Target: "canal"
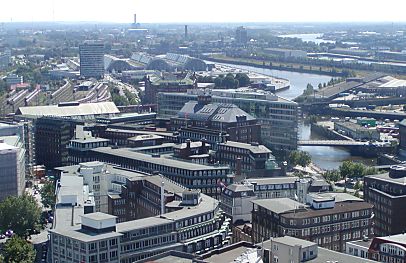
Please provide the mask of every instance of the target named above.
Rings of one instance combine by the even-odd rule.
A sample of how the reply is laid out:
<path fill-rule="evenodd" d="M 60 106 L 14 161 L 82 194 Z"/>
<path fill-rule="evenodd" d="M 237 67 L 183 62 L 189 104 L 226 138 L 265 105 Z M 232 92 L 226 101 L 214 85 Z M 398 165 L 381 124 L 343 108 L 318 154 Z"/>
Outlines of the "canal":
<path fill-rule="evenodd" d="M 250 71 L 266 75 L 288 79 L 291 85 L 289 89 L 277 93 L 277 95 L 288 99 L 293 99 L 302 94 L 308 83 L 312 84 L 315 88 L 320 83 L 328 82 L 331 78 L 330 76 L 284 71 L 267 69 L 248 66 L 228 64 L 223 64 L 231 67 L 244 69 Z M 306 151 L 311 155 L 313 163 L 319 167 L 326 170 L 337 169 L 344 160 L 351 160 L 361 162 L 367 165 L 373 165 L 376 163 L 376 159 L 363 158 L 358 156 L 352 156 L 348 150 L 338 147 L 314 146 L 305 146 L 298 149 Z M 326 139 L 319 136 L 318 134 L 312 133 L 309 124 L 305 124 L 301 121 L 298 125 L 299 129 L 299 138 L 303 140 L 316 139 Z"/>

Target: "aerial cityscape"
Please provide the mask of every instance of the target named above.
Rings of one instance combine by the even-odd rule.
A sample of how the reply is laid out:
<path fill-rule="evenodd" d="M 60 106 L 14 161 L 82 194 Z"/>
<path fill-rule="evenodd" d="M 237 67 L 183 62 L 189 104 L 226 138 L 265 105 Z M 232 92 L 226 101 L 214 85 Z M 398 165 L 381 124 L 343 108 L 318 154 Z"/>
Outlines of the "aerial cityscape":
<path fill-rule="evenodd" d="M 366 263 L 371 262 L 406 263 L 406 23 L 403 16 L 404 3 L 389 0 L 393 14 L 388 16 L 388 6 L 365 6 L 346 0 L 328 16 L 324 1 L 311 0 L 312 6 L 290 0 L 273 5 L 256 0 L 251 3 L 236 1 L 236 7 L 208 0 L 200 10 L 188 1 L 178 0 L 165 2 L 157 0 L 109 4 L 83 1 L 83 6 L 75 11 L 81 3 L 75 0 L 69 5 L 56 0 L 46 0 L 42 11 L 38 2 L 24 5 L 9 2 L 0 14 L 0 263 L 108 263 L 158 262 L 185 263 Z M 337 14 L 348 10 L 348 15 L 341 20 Z"/>

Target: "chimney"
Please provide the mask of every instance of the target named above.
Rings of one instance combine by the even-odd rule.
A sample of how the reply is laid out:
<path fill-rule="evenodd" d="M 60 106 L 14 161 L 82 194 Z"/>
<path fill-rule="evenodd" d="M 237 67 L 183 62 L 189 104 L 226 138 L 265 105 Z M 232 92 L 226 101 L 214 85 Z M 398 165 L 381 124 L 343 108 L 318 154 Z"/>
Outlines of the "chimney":
<path fill-rule="evenodd" d="M 134 25 L 137 23 L 136 14 L 134 14 Z"/>
<path fill-rule="evenodd" d="M 165 213 L 165 209 L 164 196 L 164 183 L 162 180 L 161 185 L 161 195 L 160 193 L 161 197 L 161 216 Z"/>
<path fill-rule="evenodd" d="M 186 141 L 186 148 L 189 149 L 191 148 L 191 141 L 192 140 L 188 139 Z"/>
<path fill-rule="evenodd" d="M 71 226 L 74 226 L 74 209 L 75 207 L 72 203 L 71 221 Z"/>
<path fill-rule="evenodd" d="M 188 38 L 188 25 L 185 25 L 184 28 L 184 39 L 187 40 Z"/>
<path fill-rule="evenodd" d="M 241 176 L 242 163 L 242 159 L 239 157 L 237 157 L 236 162 L 236 178 L 237 178 Z"/>

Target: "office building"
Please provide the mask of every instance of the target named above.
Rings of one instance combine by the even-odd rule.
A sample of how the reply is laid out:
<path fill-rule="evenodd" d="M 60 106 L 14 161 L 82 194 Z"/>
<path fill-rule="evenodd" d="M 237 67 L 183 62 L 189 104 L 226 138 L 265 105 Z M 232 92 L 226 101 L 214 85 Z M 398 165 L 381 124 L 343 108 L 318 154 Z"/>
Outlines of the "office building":
<path fill-rule="evenodd" d="M 287 49 L 275 48 L 265 48 L 264 50 L 265 54 L 278 57 L 281 58 L 305 58 L 307 57 L 307 53 L 306 51 L 298 50 Z"/>
<path fill-rule="evenodd" d="M 201 141 L 203 139 L 214 146 L 218 143 L 224 142 L 225 138 L 218 138 L 224 133 L 228 140 L 245 143 L 257 142 L 261 142 L 261 135 L 260 133 L 261 127 L 256 119 L 233 104 L 217 103 L 211 103 L 211 96 L 199 96 L 198 101 L 189 101 L 181 108 L 176 117 L 170 118 L 170 128 L 174 131 L 178 130 L 180 134 L 180 140 L 184 141 L 188 139 Z"/>
<path fill-rule="evenodd" d="M 139 171 L 147 173 L 159 173 L 176 182 L 190 189 L 199 189 L 205 194 L 216 197 L 220 195 L 222 184 L 228 185 L 233 182 L 234 176 L 230 171 L 229 166 L 213 165 L 207 165 L 195 163 L 186 160 L 176 159 L 168 155 L 156 153 L 144 153 L 140 152 L 136 149 L 126 148 L 115 149 L 110 147 L 102 147 L 100 148 L 92 149 L 93 160 L 107 163 L 117 165 L 121 167 L 135 171 Z"/>
<path fill-rule="evenodd" d="M 79 46 L 80 64 L 80 75 L 86 78 L 96 78 L 98 79 L 103 77 L 104 73 L 104 55 L 105 49 L 104 44 L 100 43 L 92 42 L 85 42 Z"/>
<path fill-rule="evenodd" d="M 23 84 L 24 81 L 23 76 L 20 76 L 15 74 L 11 74 L 7 76 L 3 79 L 5 80 L 7 85 L 10 86 L 14 85 Z"/>
<path fill-rule="evenodd" d="M 298 121 L 298 107 L 297 103 L 291 101 L 277 96 L 269 92 L 244 88 L 225 90 L 220 89 L 208 90 L 199 89 L 189 90 L 185 93 L 158 93 L 158 117 L 166 119 L 177 116 L 178 112 L 183 108 L 186 103 L 192 100 L 197 101 L 199 96 L 203 96 L 211 95 L 211 103 L 226 103 L 233 104 L 252 116 L 256 118 L 261 126 L 261 138 L 263 144 L 273 150 L 292 150 L 297 149 L 298 133 L 297 125 Z"/>
<path fill-rule="evenodd" d="M 85 131 L 83 126 L 79 125 L 76 126 L 75 135 L 74 139 L 70 140 L 69 144 L 67 145 L 68 153 L 68 165 L 72 165 L 91 161 L 92 158 L 90 150 L 95 148 L 102 147 L 107 147 L 109 143 L 108 139 L 101 138 L 97 138 L 93 137 L 91 131 Z"/>
<path fill-rule="evenodd" d="M 252 201 L 253 205 L 252 215 L 253 241 L 258 243 L 271 237 L 277 237 L 286 235 L 296 237 L 317 243 L 322 247 L 336 251 L 346 251 L 346 241 L 357 240 L 364 236 L 369 236 L 373 233 L 372 226 L 372 205 L 360 199 L 348 194 L 342 193 L 332 193 L 314 194 L 308 194 L 307 201 L 307 205 L 288 198 L 264 199 Z"/>
<path fill-rule="evenodd" d="M 157 99 L 158 93 L 163 92 L 171 92 L 169 93 L 177 92 L 186 93 L 187 90 L 196 88 L 197 86 L 196 80 L 194 74 L 190 73 L 178 73 L 174 74 L 166 73 L 162 76 L 151 75 L 146 77 L 145 82 L 145 99 L 144 103 L 155 104 L 157 103 Z"/>
<path fill-rule="evenodd" d="M 237 28 L 235 34 L 235 39 L 236 43 L 241 44 L 246 44 L 248 41 L 248 33 L 246 28 L 242 26 L 241 26 Z"/>
<path fill-rule="evenodd" d="M 404 205 L 406 201 L 406 166 L 392 166 L 389 172 L 375 175 L 364 176 L 364 200 L 374 205 L 374 232 L 376 236 L 385 236 L 403 233 L 406 228 L 406 212 L 404 209 Z"/>
<path fill-rule="evenodd" d="M 130 221 L 117 222 L 118 216 L 99 212 L 85 213 L 83 206 L 75 205 L 75 201 L 82 198 L 82 187 L 76 186 L 80 191 L 73 192 L 69 198 L 64 197 L 64 207 L 60 198 L 55 214 L 56 226 L 50 230 L 50 252 L 53 262 L 75 262 L 79 261 L 88 262 L 138 262 L 146 258 L 172 250 L 191 253 L 200 254 L 217 247 L 221 247 L 229 243 L 229 220 L 225 218 L 219 206 L 219 202 L 212 198 L 197 191 L 191 191 L 163 177 L 137 173 L 113 168 L 106 168 L 114 175 L 125 179 L 121 186 L 122 191 L 117 193 L 120 198 L 108 203 L 109 211 L 116 206 L 122 207 L 124 216 L 133 217 Z M 69 178 L 77 183 L 85 179 L 77 173 L 77 166 L 61 168 L 61 184 L 63 188 L 63 178 Z M 67 212 L 66 208 L 73 209 L 74 213 L 60 219 L 58 215 L 64 216 L 63 212 Z M 90 190 L 92 189 L 82 181 L 84 187 Z M 101 177 L 110 175 L 106 171 Z M 92 190 L 88 193 L 92 197 Z M 112 194 L 108 194 L 110 199 Z"/>
<path fill-rule="evenodd" d="M 236 174 L 240 175 L 243 177 L 258 177 L 265 176 L 263 177 L 274 175 L 281 171 L 275 161 L 275 157 L 271 154 L 272 152 L 266 147 L 257 143 L 252 143 L 250 144 L 231 141 L 230 140 L 223 143 L 219 143 L 216 148 L 215 155 L 215 159 L 222 164 L 229 165 L 232 170 L 236 171 Z"/>
<path fill-rule="evenodd" d="M 35 149 L 36 163 L 40 165 L 45 165 L 47 169 L 51 169 L 55 167 L 67 165 L 69 164 L 68 153 L 69 153 L 68 146 L 70 142 L 74 137 L 76 125 L 85 123 L 69 119 L 48 117 L 43 117 L 36 120 L 34 125 L 35 127 Z"/>
<path fill-rule="evenodd" d="M 25 187 L 25 151 L 23 146 L 17 147 L 4 142 L 14 138 L 8 138 L 6 139 L 1 139 L 0 142 L 0 201 L 2 201 L 6 198 L 10 196 L 19 196 L 23 194 Z"/>

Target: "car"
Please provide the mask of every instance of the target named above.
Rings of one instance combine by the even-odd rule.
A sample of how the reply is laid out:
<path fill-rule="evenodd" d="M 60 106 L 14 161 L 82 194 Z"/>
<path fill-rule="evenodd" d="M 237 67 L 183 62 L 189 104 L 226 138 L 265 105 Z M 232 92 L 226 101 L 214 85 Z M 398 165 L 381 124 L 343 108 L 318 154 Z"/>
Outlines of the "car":
<path fill-rule="evenodd" d="M 0 239 L 5 239 L 7 237 L 3 234 L 0 234 Z"/>
<path fill-rule="evenodd" d="M 7 230 L 5 234 L 6 237 L 12 237 L 14 234 L 13 230 L 9 229 L 11 230 Z"/>
<path fill-rule="evenodd" d="M 37 195 L 38 193 L 38 191 L 36 189 L 34 192 L 34 195 Z"/>

